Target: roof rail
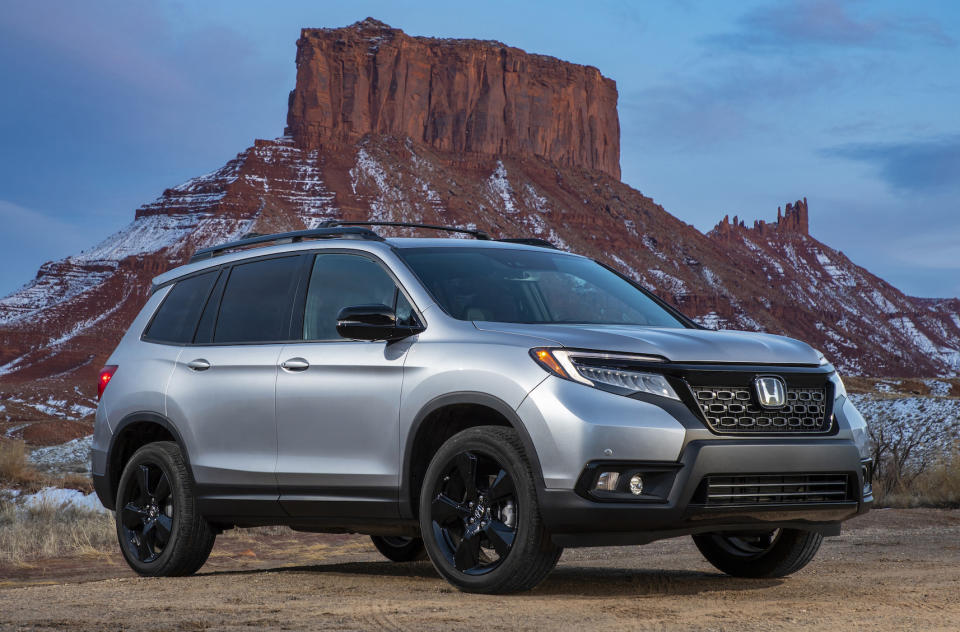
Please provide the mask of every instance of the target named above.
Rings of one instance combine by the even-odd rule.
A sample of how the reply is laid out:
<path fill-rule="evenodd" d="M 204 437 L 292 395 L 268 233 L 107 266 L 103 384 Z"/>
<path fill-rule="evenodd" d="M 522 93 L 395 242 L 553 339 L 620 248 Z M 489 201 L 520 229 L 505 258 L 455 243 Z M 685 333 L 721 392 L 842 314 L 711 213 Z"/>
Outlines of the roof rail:
<path fill-rule="evenodd" d="M 325 220 L 318 225 L 322 228 L 328 228 L 342 226 L 390 226 L 397 227 L 418 228 L 450 232 L 468 234 L 479 240 L 491 240 L 490 236 L 484 231 L 477 229 L 462 228 L 437 225 L 404 222 L 384 221 L 358 221 L 336 220 Z"/>
<path fill-rule="evenodd" d="M 496 241 L 509 243 L 513 243 L 540 247 L 558 250 L 559 248 L 554 244 L 546 240 L 539 238 L 503 238 Z"/>
<path fill-rule="evenodd" d="M 383 241 L 382 237 L 369 229 L 350 227 L 323 227 L 319 228 L 264 235 L 253 233 L 239 240 L 197 250 L 191 258 L 190 263 L 214 257 L 222 254 L 227 251 L 248 246 L 273 242 L 289 241 L 291 243 L 299 242 L 305 239 L 327 239 L 338 238 Z"/>

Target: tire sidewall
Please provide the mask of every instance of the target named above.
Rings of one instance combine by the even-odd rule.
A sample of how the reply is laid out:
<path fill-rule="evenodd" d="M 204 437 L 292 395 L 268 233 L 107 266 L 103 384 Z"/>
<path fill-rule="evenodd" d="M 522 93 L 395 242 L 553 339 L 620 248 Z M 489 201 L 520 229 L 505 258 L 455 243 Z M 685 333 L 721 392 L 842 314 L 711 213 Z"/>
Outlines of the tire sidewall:
<path fill-rule="evenodd" d="M 419 516 L 422 538 L 429 557 L 437 571 L 453 584 L 468 590 L 484 590 L 501 583 L 517 573 L 524 563 L 524 549 L 536 545 L 535 533 L 530 532 L 539 528 L 539 518 L 534 487 L 523 455 L 516 453 L 511 446 L 491 435 L 484 434 L 481 429 L 473 428 L 464 431 L 449 439 L 435 454 L 427 470 L 421 494 Z M 436 483 L 442 470 L 456 454 L 467 451 L 478 452 L 494 458 L 513 479 L 516 492 L 517 512 L 519 522 L 513 546 L 506 559 L 494 570 L 475 576 L 462 573 L 452 566 L 435 541 L 431 517 L 431 505 L 436 492 Z"/>
<path fill-rule="evenodd" d="M 703 534 L 693 538 L 697 547 L 708 561 L 721 571 L 732 576 L 760 578 L 779 577 L 795 572 L 807 564 L 819 548 L 823 536 L 796 529 L 782 529 L 780 536 L 771 548 L 752 556 L 738 556 L 731 553 L 715 540 L 716 534 Z M 797 549 L 807 547 L 813 540 L 814 547 L 807 558 L 800 561 L 795 556 Z"/>
<path fill-rule="evenodd" d="M 117 537 L 123 554 L 126 560 L 140 575 L 159 575 L 163 573 L 175 551 L 182 522 L 183 509 L 187 500 L 176 465 L 168 451 L 158 442 L 143 447 L 136 451 L 125 466 L 121 477 L 117 495 L 118 501 L 115 518 Z M 137 469 L 141 464 L 152 464 L 160 468 L 168 479 L 174 503 L 174 512 L 169 540 L 163 551 L 155 561 L 144 563 L 133 556 L 128 549 L 122 525 L 121 512 L 127 496 L 128 488 Z"/>

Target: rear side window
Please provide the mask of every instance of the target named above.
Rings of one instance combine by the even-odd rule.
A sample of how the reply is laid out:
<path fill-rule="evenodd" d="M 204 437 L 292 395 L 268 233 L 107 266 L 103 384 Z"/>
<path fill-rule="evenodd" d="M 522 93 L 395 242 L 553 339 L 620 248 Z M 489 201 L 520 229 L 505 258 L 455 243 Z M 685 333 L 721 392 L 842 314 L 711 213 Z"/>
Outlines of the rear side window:
<path fill-rule="evenodd" d="M 179 281 L 171 289 L 158 310 L 143 337 L 159 342 L 178 343 L 188 343 L 192 341 L 198 321 L 217 276 L 216 270 Z"/>
<path fill-rule="evenodd" d="M 214 343 L 235 343 L 266 342 L 284 340 L 289 337 L 289 324 L 293 291 L 297 280 L 299 257 L 294 256 L 258 261 L 234 266 L 225 287 L 215 328 Z"/>
<path fill-rule="evenodd" d="M 349 254 L 329 253 L 317 255 L 312 270 L 306 298 L 303 336 L 305 340 L 336 340 L 341 338 L 336 329 L 337 317 L 342 308 L 365 305 L 385 305 L 392 308 L 397 307 L 398 288 L 388 273 L 377 263 L 363 256 Z M 413 318 L 412 309 L 404 297 L 401 306 L 404 318 Z"/>

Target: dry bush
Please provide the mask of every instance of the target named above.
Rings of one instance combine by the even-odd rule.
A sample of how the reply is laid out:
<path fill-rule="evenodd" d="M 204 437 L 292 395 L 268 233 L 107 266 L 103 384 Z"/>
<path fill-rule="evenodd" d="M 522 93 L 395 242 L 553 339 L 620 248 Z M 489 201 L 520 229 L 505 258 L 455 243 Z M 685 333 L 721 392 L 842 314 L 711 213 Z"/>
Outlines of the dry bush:
<path fill-rule="evenodd" d="M 0 501 L 0 563 L 21 564 L 36 560 L 75 555 L 91 554 L 115 550 L 117 543 L 113 519 L 110 513 L 96 512 L 69 505 L 63 506 L 46 502 L 32 507 L 17 507 L 14 503 Z"/>
<path fill-rule="evenodd" d="M 875 487 L 875 495 L 879 505 L 891 507 L 917 507 L 921 506 L 946 507 L 960 507 L 960 449 L 955 449 L 951 453 L 943 453 L 935 458 L 918 474 L 912 478 L 909 485 L 879 482 Z"/>
<path fill-rule="evenodd" d="M 36 491 L 46 483 L 45 477 L 28 463 L 26 456 L 26 448 L 23 441 L 13 440 L 0 441 L 0 487 L 21 489 L 25 491 Z"/>
<path fill-rule="evenodd" d="M 882 506 L 960 506 L 960 403 L 957 399 L 941 397 L 900 397 L 888 394 L 853 395 L 854 402 L 867 418 L 872 457 L 874 461 L 874 486 L 876 502 Z"/>
<path fill-rule="evenodd" d="M 68 473 L 58 477 L 39 471 L 27 459 L 27 450 L 24 442 L 19 440 L 0 440 L 0 488 L 17 489 L 26 493 L 32 493 L 49 486 L 78 490 L 84 493 L 89 493 L 93 491 L 92 481 L 89 476 L 73 473 Z"/>

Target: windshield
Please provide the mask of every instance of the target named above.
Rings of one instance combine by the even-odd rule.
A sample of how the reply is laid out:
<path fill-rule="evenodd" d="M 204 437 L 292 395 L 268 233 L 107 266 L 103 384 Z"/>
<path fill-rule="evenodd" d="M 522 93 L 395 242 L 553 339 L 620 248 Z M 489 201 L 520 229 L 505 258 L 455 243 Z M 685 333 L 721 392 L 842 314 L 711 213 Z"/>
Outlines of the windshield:
<path fill-rule="evenodd" d="M 591 260 L 558 252 L 504 248 L 437 247 L 433 248 L 402 248 L 397 251 L 445 311 L 456 319 L 510 323 L 628 325 L 680 328 L 686 326 L 643 292 L 621 277 Z"/>

